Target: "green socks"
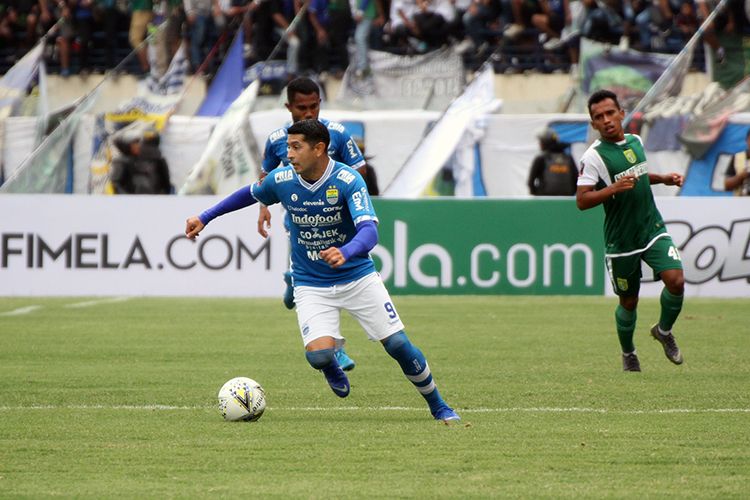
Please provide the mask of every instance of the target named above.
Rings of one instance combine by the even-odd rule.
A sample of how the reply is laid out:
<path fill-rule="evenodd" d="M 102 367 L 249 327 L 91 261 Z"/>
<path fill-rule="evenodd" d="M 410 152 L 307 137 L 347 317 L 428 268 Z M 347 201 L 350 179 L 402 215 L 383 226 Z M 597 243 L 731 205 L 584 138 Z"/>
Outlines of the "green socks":
<path fill-rule="evenodd" d="M 637 314 L 636 310 L 630 311 L 618 304 L 615 313 L 615 318 L 618 337 L 623 353 L 631 353 L 635 351 L 633 340 L 633 336 L 636 322 Z"/>
<path fill-rule="evenodd" d="M 661 311 L 659 321 L 659 326 L 662 331 L 666 332 L 670 332 L 674 323 L 681 312 L 684 295 L 673 295 L 665 287 L 661 293 L 660 299 Z"/>

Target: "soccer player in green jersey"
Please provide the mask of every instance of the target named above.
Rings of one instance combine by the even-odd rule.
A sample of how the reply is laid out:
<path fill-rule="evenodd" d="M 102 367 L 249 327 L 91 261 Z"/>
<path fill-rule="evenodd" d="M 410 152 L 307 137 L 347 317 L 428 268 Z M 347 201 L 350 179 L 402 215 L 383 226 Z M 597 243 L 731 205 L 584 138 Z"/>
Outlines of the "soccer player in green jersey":
<path fill-rule="evenodd" d="M 625 134 L 622 124 L 625 114 L 613 92 L 601 89 L 590 96 L 588 106 L 592 126 L 601 136 L 587 150 L 581 158 L 576 200 L 579 210 L 585 210 L 603 204 L 605 213 L 604 229 L 606 264 L 615 292 L 620 298 L 615 314 L 616 328 L 622 350 L 623 370 L 628 371 L 641 371 L 633 340 L 641 276 L 641 261 L 645 261 L 665 284 L 660 299 L 661 311 L 658 323 L 652 327 L 650 333 L 663 347 L 666 356 L 673 364 L 682 364 L 683 358 L 672 333 L 672 328 L 682 308 L 684 288 L 684 278 L 680 256 L 656 206 L 650 184 L 660 184 L 682 186 L 684 176 L 674 173 L 660 175 L 649 172 L 641 138 L 633 134 Z"/>

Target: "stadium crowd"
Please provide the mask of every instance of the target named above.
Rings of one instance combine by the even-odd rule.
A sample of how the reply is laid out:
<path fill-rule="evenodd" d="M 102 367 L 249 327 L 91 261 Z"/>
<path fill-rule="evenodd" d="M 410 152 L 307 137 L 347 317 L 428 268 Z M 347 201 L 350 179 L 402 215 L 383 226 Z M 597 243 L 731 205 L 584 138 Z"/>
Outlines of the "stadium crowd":
<path fill-rule="evenodd" d="M 509 72 L 533 69 L 546 72 L 566 69 L 578 62 L 578 41 L 583 37 L 646 51 L 677 52 L 694 33 L 711 8 L 713 0 L 309 0 L 305 11 L 278 57 L 295 57 L 292 73 L 342 73 L 354 57 L 358 76 L 370 71 L 364 56 L 368 48 L 402 54 L 424 53 L 452 43 L 463 55 L 468 68 L 494 54 L 496 72 Z M 268 59 L 283 33 L 303 6 L 305 0 L 10 0 L 0 4 L 0 72 L 4 72 L 59 20 L 58 28 L 49 38 L 45 54 L 50 67 L 63 75 L 110 70 L 147 36 L 149 28 L 166 21 L 166 43 L 174 52 L 183 38 L 190 42 L 189 56 L 194 71 L 218 42 L 224 51 L 237 27 L 241 25 L 245 36 L 244 56 L 250 62 Z M 742 9 L 736 17 L 716 21 L 717 30 L 746 31 L 747 17 Z M 149 69 L 144 50 L 125 71 L 139 73 Z M 709 36 L 707 40 L 721 57 L 721 46 Z M 218 65 L 219 56 L 206 70 L 210 73 Z M 357 48 L 350 57 L 347 46 L 350 42 Z"/>

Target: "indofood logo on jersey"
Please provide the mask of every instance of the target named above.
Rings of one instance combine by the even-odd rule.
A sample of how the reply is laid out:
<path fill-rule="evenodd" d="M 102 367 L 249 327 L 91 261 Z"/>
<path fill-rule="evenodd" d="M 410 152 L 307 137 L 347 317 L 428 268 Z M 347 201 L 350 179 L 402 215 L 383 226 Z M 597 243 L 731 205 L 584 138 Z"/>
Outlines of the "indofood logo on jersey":
<path fill-rule="evenodd" d="M 337 188 L 335 187 L 329 187 L 326 191 L 326 199 L 328 203 L 332 205 L 337 203 L 339 199 L 339 192 Z"/>
<path fill-rule="evenodd" d="M 627 149 L 623 151 L 623 153 L 626 159 L 631 163 L 635 163 L 637 159 L 635 152 L 631 149 Z"/>
<path fill-rule="evenodd" d="M 341 211 L 331 215 L 312 214 L 308 214 L 301 216 L 291 213 L 291 219 L 294 224 L 302 226 L 309 226 L 313 227 L 333 225 L 341 223 L 342 219 Z"/>

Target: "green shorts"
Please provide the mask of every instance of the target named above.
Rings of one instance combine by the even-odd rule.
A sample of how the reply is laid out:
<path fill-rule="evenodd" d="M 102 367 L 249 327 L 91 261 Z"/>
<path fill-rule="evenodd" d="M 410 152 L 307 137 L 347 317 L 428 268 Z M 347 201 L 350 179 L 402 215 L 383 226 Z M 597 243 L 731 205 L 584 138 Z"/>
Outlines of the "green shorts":
<path fill-rule="evenodd" d="M 618 257 L 606 257 L 607 268 L 614 291 L 617 295 L 626 296 L 638 295 L 642 275 L 641 268 L 641 259 L 654 271 L 655 278 L 663 271 L 674 269 L 682 269 L 681 257 L 670 236 L 666 235 L 658 239 L 648 248 L 642 252 L 635 253 L 631 255 Z"/>

